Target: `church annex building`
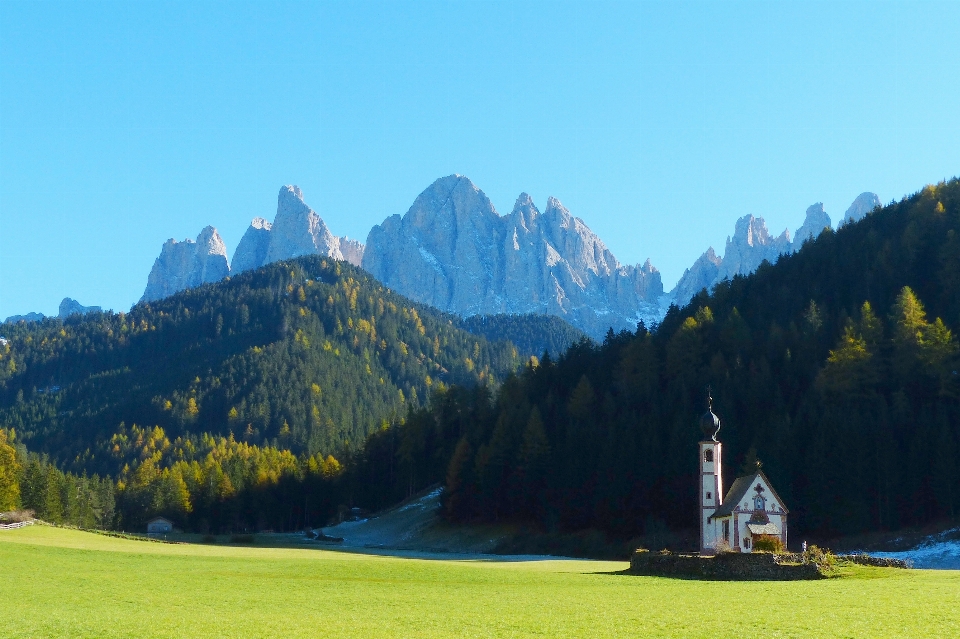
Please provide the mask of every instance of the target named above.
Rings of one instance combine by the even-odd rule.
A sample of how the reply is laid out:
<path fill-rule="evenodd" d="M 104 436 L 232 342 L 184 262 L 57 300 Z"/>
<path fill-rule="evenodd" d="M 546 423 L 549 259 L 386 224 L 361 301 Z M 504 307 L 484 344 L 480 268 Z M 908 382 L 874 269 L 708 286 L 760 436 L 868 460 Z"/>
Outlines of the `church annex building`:
<path fill-rule="evenodd" d="M 720 420 L 712 411 L 712 397 L 708 401 L 708 409 L 699 422 L 705 439 L 699 443 L 700 486 L 699 491 L 700 519 L 700 554 L 707 556 L 716 554 L 720 550 L 728 549 L 737 552 L 751 552 L 757 540 L 764 538 L 778 538 L 786 548 L 787 542 L 787 522 L 788 510 L 759 466 L 753 474 L 737 478 L 725 496 L 723 492 L 722 469 L 722 446 L 716 437 L 720 427 Z"/>

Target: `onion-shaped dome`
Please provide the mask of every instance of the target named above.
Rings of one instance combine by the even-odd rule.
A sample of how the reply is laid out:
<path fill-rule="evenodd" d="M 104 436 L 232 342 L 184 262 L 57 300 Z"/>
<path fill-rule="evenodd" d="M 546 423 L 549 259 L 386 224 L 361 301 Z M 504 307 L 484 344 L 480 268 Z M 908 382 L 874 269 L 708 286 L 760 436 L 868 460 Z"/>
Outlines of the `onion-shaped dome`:
<path fill-rule="evenodd" d="M 708 399 L 708 409 L 706 413 L 704 413 L 700 419 L 700 427 L 704 437 L 717 442 L 716 436 L 720 429 L 720 420 L 718 416 L 712 412 L 712 397 Z"/>

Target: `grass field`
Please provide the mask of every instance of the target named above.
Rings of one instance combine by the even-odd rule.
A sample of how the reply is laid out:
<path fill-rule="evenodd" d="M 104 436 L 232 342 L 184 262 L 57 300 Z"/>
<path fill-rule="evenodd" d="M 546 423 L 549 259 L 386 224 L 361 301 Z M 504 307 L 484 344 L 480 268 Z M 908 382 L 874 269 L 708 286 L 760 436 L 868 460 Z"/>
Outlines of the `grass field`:
<path fill-rule="evenodd" d="M 517 562 L 408 559 L 308 549 L 179 545 L 142 542 L 35 525 L 21 530 L 0 531 L 0 634 L 4 637 L 337 637 L 720 637 L 960 637 L 960 572 L 853 568 L 848 577 L 814 582 L 703 582 L 620 575 L 626 563 L 557 560 Z"/>

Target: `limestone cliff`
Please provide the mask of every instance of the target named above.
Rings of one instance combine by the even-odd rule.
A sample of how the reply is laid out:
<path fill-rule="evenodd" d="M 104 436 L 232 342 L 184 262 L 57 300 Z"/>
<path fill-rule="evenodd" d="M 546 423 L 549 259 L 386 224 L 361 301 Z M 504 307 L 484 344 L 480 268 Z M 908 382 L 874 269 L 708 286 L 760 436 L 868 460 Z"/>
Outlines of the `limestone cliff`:
<path fill-rule="evenodd" d="M 610 328 L 633 330 L 639 318 L 654 319 L 658 316 L 657 298 L 663 293 L 659 273 L 649 262 L 640 266 L 621 265 L 601 241 L 580 219 L 571 215 L 556 198 L 550 198 L 542 214 L 527 194 L 521 194 L 509 215 L 501 217 L 485 194 L 464 176 L 454 175 L 437 180 L 420 195 L 404 216 L 394 215 L 369 232 L 362 266 L 389 287 L 413 299 L 462 316 L 503 313 L 545 313 L 559 316 L 598 339 Z"/>
<path fill-rule="evenodd" d="M 801 249 L 804 242 L 815 239 L 826 229 L 831 228 L 831 217 L 825 212 L 822 202 L 807 207 L 803 224 L 796 230 L 796 236 L 792 242 L 787 230 L 775 238 L 770 234 L 763 219 L 748 214 L 737 221 L 734 236 L 728 237 L 723 258 L 715 255 L 712 248 L 702 255 L 692 267 L 686 270 L 676 286 L 662 300 L 661 309 L 672 303 L 683 307 L 697 293 L 704 288 L 710 290 L 719 281 L 739 275 L 749 275 L 765 260 L 774 264 L 782 254 L 794 252 Z M 859 195 L 847 210 L 843 223 L 858 221 L 879 204 L 879 199 L 874 193 L 866 192 Z"/>
<path fill-rule="evenodd" d="M 242 237 L 234 253 L 231 265 L 231 271 L 237 273 L 258 268 L 266 263 L 267 253 L 270 242 L 272 225 L 263 218 L 258 217 L 253 219 L 250 226 Z"/>
<path fill-rule="evenodd" d="M 797 229 L 793 243 L 794 250 L 799 250 L 807 239 L 816 239 L 826 228 L 832 228 L 832 221 L 830 217 L 824 210 L 822 203 L 817 203 L 807 208 L 803 225 Z"/>
<path fill-rule="evenodd" d="M 70 316 L 76 314 L 83 315 L 94 312 L 98 312 L 102 310 L 100 306 L 84 306 L 75 300 L 67 297 L 62 300 L 59 306 L 59 312 L 58 317 L 61 319 L 65 319 Z"/>
<path fill-rule="evenodd" d="M 217 230 L 210 225 L 201 231 L 195 242 L 188 239 L 180 243 L 171 238 L 165 243 L 148 277 L 148 282 L 141 301 L 154 301 L 168 296 L 181 290 L 220 280 L 229 274 L 225 245 Z"/>
<path fill-rule="evenodd" d="M 722 261 L 716 254 L 713 247 L 709 247 L 691 267 L 686 269 L 675 287 L 670 294 L 670 301 L 682 306 L 703 289 L 710 289 L 717 281 L 720 265 Z"/>
<path fill-rule="evenodd" d="M 280 188 L 277 210 L 273 225 L 262 218 L 254 218 L 233 255 L 232 271 L 237 273 L 258 268 L 275 261 L 316 254 L 347 261 L 359 267 L 364 251 L 364 245 L 357 241 L 333 235 L 319 215 L 304 202 L 301 189 L 293 184 Z"/>
<path fill-rule="evenodd" d="M 882 205 L 879 198 L 876 194 L 869 192 L 864 192 L 858 196 L 846 211 L 842 221 L 840 225 L 856 222 L 864 217 L 875 208 Z"/>
<path fill-rule="evenodd" d="M 339 246 L 339 239 L 331 233 L 319 215 L 304 203 L 300 187 L 294 186 L 284 186 L 279 192 L 277 213 L 270 232 L 270 241 L 266 256 L 265 263 L 271 263 L 279 260 L 296 258 L 301 256 L 318 254 L 336 259 L 343 259 Z"/>

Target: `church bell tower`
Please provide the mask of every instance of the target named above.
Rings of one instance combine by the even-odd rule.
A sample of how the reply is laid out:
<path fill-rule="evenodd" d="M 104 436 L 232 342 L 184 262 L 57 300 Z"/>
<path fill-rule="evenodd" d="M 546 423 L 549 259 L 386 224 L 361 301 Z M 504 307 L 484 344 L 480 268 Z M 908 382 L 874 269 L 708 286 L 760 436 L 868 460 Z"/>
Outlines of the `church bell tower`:
<path fill-rule="evenodd" d="M 717 438 L 720 427 L 720 419 L 712 411 L 712 397 L 708 389 L 708 411 L 700 418 L 700 427 L 704 438 L 699 443 L 699 469 L 700 541 L 700 555 L 715 555 L 719 536 L 715 522 L 711 521 L 710 517 L 722 503 L 722 474 L 721 470 L 722 448 Z"/>

